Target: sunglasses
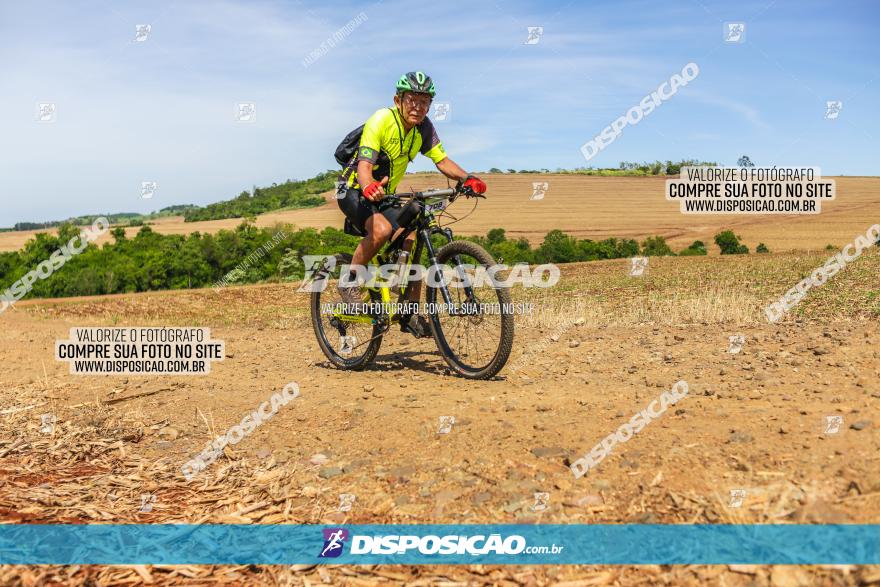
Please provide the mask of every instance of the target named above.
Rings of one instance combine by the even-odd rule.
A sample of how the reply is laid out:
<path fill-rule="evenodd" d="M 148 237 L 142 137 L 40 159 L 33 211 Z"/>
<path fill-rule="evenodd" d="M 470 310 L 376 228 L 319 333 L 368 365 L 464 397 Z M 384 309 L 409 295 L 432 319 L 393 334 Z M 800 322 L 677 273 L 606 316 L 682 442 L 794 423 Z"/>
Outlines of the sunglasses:
<path fill-rule="evenodd" d="M 414 108 L 427 109 L 429 108 L 432 102 L 432 98 L 429 97 L 425 98 L 415 98 L 412 94 L 408 94 L 403 97 L 403 101 L 406 105 Z"/>

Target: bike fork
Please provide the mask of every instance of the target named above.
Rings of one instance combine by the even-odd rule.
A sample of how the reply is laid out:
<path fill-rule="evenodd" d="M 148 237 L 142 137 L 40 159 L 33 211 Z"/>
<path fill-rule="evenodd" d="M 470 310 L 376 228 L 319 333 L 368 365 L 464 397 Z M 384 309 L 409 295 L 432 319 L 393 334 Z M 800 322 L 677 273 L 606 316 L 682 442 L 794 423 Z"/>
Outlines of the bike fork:
<path fill-rule="evenodd" d="M 425 243 L 427 251 L 429 263 L 431 268 L 436 268 L 439 272 L 439 266 L 433 246 L 430 240 L 430 231 L 426 229 L 422 229 L 419 234 L 420 241 Z M 448 286 L 444 282 L 440 287 L 441 293 L 448 308 L 453 308 L 453 302 L 448 290 Z M 475 300 L 472 286 L 466 283 L 464 287 L 467 302 L 472 302 Z M 446 237 L 447 241 L 451 243 L 453 240 L 451 229 L 445 228 L 438 231 Z M 462 263 L 460 255 L 455 255 L 453 258 L 457 267 L 461 267 Z"/>

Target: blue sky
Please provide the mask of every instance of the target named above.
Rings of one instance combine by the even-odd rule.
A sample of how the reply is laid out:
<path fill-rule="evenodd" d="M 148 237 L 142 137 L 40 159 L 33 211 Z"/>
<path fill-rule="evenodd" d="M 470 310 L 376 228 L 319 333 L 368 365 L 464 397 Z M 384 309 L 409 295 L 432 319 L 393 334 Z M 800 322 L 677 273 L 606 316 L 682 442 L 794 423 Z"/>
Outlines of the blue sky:
<path fill-rule="evenodd" d="M 0 3 L 0 102 L 0 175 L 3 191 L 0 226 L 100 212 L 148 212 L 171 204 L 203 204 L 233 197 L 244 189 L 307 176 L 336 166 L 331 154 L 340 139 L 377 109 L 390 104 L 395 79 L 406 70 L 423 69 L 435 78 L 439 100 L 451 103 L 451 120 L 435 124 L 449 154 L 467 170 L 615 166 L 621 161 L 696 158 L 733 166 L 743 153 L 760 165 L 820 166 L 824 174 L 877 175 L 880 44 L 876 40 L 880 10 L 876 2 L 758 1 L 727 2 L 706 0 L 616 2 L 398 2 L 78 2 Z M 700 75 L 587 163 L 579 148 L 689 62 L 698 63 Z M 307 68 L 302 59 L 362 11 L 366 18 L 352 33 Z M 729 20 L 746 23 L 745 43 L 724 43 L 723 27 Z M 236 122 L 236 103 L 256 103 L 256 122 Z M 36 122 L 36 103 L 56 103 L 56 121 Z M 826 100 L 844 102 L 837 120 L 824 119 Z M 151 200 L 140 198 L 141 181 L 156 181 L 159 187 Z M 528 26 L 545 27 L 538 44 L 525 44 Z M 136 24 L 151 24 L 147 40 L 134 43 Z M 430 161 L 417 159 L 411 169 L 429 169 Z"/>

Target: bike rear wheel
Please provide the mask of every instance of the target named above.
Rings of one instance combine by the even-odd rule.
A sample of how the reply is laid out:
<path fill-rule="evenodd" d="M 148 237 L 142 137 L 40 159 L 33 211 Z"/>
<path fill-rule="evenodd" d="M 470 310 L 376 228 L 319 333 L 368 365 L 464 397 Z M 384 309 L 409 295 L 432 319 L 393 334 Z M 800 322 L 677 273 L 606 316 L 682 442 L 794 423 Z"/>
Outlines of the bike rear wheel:
<path fill-rule="evenodd" d="M 348 370 L 361 370 L 374 360 L 381 345 L 384 330 L 382 324 L 352 321 L 344 316 L 335 316 L 331 308 L 338 307 L 344 302 L 337 289 L 340 267 L 351 263 L 351 254 L 337 254 L 332 270 L 327 262 L 315 273 L 311 295 L 311 317 L 313 329 L 322 351 L 332 364 L 341 369 Z M 369 291 L 364 293 L 364 301 L 378 301 L 376 292 Z"/>
<path fill-rule="evenodd" d="M 452 307 L 447 307 L 439 288 L 427 286 L 426 297 L 432 333 L 441 355 L 453 371 L 468 379 L 487 379 L 496 375 L 505 365 L 512 349 L 514 333 L 514 320 L 509 289 L 493 285 L 486 280 L 481 284 L 472 279 L 471 295 L 466 288 L 450 284 L 447 289 L 451 297 Z M 453 275 L 463 272 L 472 277 L 475 271 L 466 271 L 460 266 L 469 265 L 487 269 L 496 263 L 491 255 L 477 244 L 467 241 L 454 241 L 440 248 L 437 254 L 438 264 Z"/>

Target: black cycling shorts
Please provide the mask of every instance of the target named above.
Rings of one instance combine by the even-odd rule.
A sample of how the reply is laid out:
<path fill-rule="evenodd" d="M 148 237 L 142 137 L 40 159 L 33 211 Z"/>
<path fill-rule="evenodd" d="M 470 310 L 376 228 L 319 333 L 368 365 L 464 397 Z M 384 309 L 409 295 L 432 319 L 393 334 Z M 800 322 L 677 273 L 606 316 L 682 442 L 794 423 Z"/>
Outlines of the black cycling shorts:
<path fill-rule="evenodd" d="M 346 217 L 357 236 L 365 236 L 367 232 L 365 226 L 367 220 L 374 214 L 380 213 L 388 220 L 392 227 L 392 234 L 400 228 L 398 221 L 408 206 L 397 203 L 392 203 L 384 201 L 374 202 L 369 201 L 362 195 L 361 189 L 349 188 L 343 188 L 344 196 L 337 199 L 339 207 Z M 342 196 L 343 194 L 338 191 L 337 196 Z"/>

